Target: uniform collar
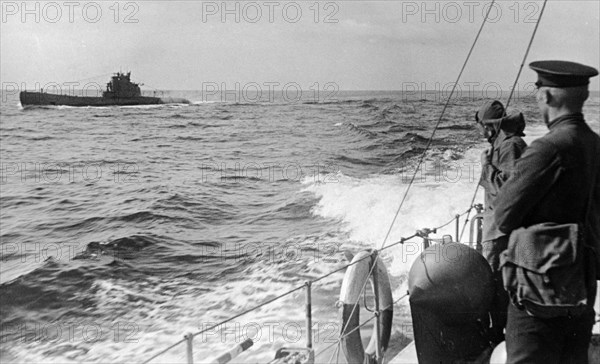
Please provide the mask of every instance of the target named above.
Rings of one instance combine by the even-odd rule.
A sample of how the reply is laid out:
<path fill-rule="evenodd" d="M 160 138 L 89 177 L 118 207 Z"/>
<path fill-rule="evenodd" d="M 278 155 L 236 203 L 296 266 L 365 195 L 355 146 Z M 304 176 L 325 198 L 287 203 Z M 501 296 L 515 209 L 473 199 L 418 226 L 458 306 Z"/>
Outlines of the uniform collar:
<path fill-rule="evenodd" d="M 553 129 L 569 121 L 584 121 L 584 117 L 582 113 L 574 113 L 570 114 L 567 114 L 554 119 L 553 120 L 549 122 L 548 127 L 549 129 Z"/>

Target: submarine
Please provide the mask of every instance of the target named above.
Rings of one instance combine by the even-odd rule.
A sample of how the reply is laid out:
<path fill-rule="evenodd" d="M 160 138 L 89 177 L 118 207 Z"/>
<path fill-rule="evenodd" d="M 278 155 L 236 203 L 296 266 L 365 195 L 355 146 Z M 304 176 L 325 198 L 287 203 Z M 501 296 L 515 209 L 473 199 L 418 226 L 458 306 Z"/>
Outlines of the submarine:
<path fill-rule="evenodd" d="M 188 100 L 180 98 L 162 98 L 158 97 L 142 96 L 141 92 L 140 85 L 131 81 L 131 72 L 125 73 L 117 72 L 112 77 L 101 97 L 63 95 L 41 92 L 22 91 L 19 96 L 22 107 L 31 106 L 72 106 L 76 107 L 99 106 L 120 106 L 153 105 L 179 103 L 182 104 L 191 104 Z"/>

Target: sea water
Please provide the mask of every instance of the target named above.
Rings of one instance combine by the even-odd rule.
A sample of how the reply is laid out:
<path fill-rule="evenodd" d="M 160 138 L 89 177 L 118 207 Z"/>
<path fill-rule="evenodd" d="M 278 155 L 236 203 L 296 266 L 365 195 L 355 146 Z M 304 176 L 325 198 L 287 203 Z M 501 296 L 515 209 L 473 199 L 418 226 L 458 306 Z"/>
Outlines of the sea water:
<path fill-rule="evenodd" d="M 348 264 L 347 252 L 382 248 L 414 234 L 417 229 L 438 227 L 468 210 L 480 174 L 480 154 L 487 146 L 472 117 L 485 98 L 454 96 L 427 150 L 428 143 L 448 95 L 436 93 L 419 98 L 399 92 L 341 92 L 328 100 L 266 100 L 247 102 L 203 99 L 197 91 L 172 93 L 193 101 L 191 105 L 89 108 L 62 107 L 23 109 L 13 95 L 4 95 L 1 107 L 1 270 L 0 283 L 2 362 L 141 362 L 183 338 L 258 305 Z M 195 362 L 204 362 L 250 337 L 255 344 L 235 362 L 267 362 L 279 347 L 306 346 L 305 291 L 301 289 L 194 338 Z M 335 347 L 341 329 L 336 304 L 343 275 L 343 269 L 312 285 L 313 341 L 320 362 L 336 357 Z M 381 251 L 380 256 L 389 271 L 395 300 L 406 294 L 406 275 L 421 248 L 420 238 Z M 407 298 L 396 302 L 391 346 L 398 350 L 413 336 Z M 533 95 L 520 95 L 510 104 L 526 114 L 528 143 L 545 133 Z M 599 100 L 596 94 L 586 105 L 586 119 L 599 132 Z M 186 362 L 185 344 L 179 344 L 154 362 Z M 430 237 L 455 236 L 456 225 L 452 222 Z M 483 203 L 481 188 L 474 202 Z M 461 241 L 468 241 L 468 225 Z M 363 308 L 362 319 L 371 317 Z M 367 324 L 364 335 L 373 330 Z"/>

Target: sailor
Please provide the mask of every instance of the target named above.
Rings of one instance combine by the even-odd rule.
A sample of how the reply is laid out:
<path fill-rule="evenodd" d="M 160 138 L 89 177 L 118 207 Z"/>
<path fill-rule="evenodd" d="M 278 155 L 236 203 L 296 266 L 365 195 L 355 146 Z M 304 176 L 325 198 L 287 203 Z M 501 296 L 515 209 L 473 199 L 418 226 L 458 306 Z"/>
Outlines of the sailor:
<path fill-rule="evenodd" d="M 589 95 L 589 78 L 598 75 L 597 69 L 577 63 L 562 61 L 537 61 L 529 65 L 538 75 L 536 99 L 543 119 L 549 130 L 546 135 L 534 141 L 517 161 L 515 171 L 501 188 L 497 197 L 494 216 L 500 232 L 511 235 L 508 249 L 503 254 L 503 269 L 508 269 L 513 262 L 508 262 L 513 246 L 528 253 L 526 258 L 537 259 L 546 268 L 550 266 L 538 287 L 527 287 L 528 281 L 516 291 L 509 274 L 505 276 L 505 284 L 511 295 L 506 331 L 507 363 L 586 363 L 594 318 L 593 308 L 596 291 L 596 259 L 593 248 L 600 233 L 600 188 L 598 158 L 600 154 L 600 137 L 584 122 L 583 105 Z M 543 241 L 533 231 L 545 228 L 541 223 L 568 224 L 581 224 L 584 238 L 556 237 L 560 239 L 575 240 L 576 252 L 565 250 L 559 254 L 547 245 L 558 240 Z M 556 286 L 550 273 L 562 260 L 561 267 L 572 272 L 582 271 L 578 284 Z M 550 311 L 549 306 L 531 305 L 532 301 L 520 300 L 521 296 L 533 297 L 551 294 L 549 287 L 562 293 L 556 296 L 570 306 L 554 305 Z M 570 305 L 567 297 L 574 293 L 577 285 L 581 286 L 580 292 L 586 304 Z M 515 260 L 523 260 L 523 255 L 515 254 Z M 572 263 L 566 264 L 564 259 L 572 259 Z M 530 235 L 519 235 L 528 231 Z M 560 279 L 567 277 L 562 273 Z"/>
<path fill-rule="evenodd" d="M 492 325 L 489 339 L 495 344 L 504 341 L 504 329 L 506 325 L 506 312 L 509 298 L 503 286 L 500 265 L 500 254 L 507 248 L 508 236 L 500 231 L 496 225 L 493 213 L 495 200 L 499 189 L 509 177 L 515 166 L 515 162 L 522 154 L 527 145 L 522 138 L 525 125 L 525 121 L 521 112 L 515 112 L 505 117 L 505 109 L 500 101 L 495 100 L 484 103 L 474 117 L 481 127 L 484 135 L 491 144 L 491 148 L 484 151 L 481 156 L 482 170 L 480 185 L 485 189 L 485 209 L 483 223 L 482 254 L 488 262 L 493 272 L 495 296 L 492 302 L 491 313 Z"/>

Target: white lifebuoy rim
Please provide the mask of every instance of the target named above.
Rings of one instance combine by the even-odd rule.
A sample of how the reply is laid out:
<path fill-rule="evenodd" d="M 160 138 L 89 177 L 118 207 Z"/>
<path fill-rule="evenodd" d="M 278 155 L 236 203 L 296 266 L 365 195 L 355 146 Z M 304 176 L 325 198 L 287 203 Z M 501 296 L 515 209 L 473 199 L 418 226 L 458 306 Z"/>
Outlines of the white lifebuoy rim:
<path fill-rule="evenodd" d="M 361 251 L 352 259 L 352 263 L 346 271 L 340 292 L 341 314 L 341 320 L 342 350 L 349 364 L 357 363 L 362 364 L 365 356 L 373 357 L 376 351 L 377 339 L 375 334 L 372 335 L 366 350 L 364 350 L 359 329 L 356 329 L 360 323 L 359 318 L 359 307 L 354 308 L 358 304 L 365 281 L 370 278 L 373 288 L 373 275 L 369 276 L 372 265 L 371 251 Z M 381 331 L 380 335 L 382 352 L 387 349 L 390 337 L 393 311 L 393 301 L 388 273 L 381 259 L 377 259 L 378 292 L 373 292 L 378 296 L 380 309 Z M 344 337 L 347 332 L 351 333 Z"/>

